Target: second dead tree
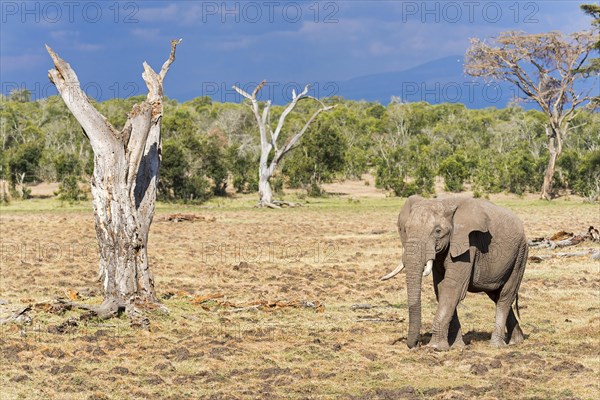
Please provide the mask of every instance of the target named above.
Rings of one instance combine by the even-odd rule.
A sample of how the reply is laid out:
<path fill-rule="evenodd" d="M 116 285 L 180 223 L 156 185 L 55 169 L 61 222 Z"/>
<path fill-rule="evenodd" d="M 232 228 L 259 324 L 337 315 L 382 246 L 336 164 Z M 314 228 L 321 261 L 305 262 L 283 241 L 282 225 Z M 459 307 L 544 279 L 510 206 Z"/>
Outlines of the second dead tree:
<path fill-rule="evenodd" d="M 308 94 L 310 86 L 306 85 L 303 91 L 298 95 L 293 89 L 291 102 L 286 106 L 279 119 L 274 131 L 271 126 L 271 100 L 267 101 L 261 111 L 257 95 L 266 83 L 264 79 L 250 94 L 236 86 L 232 86 L 239 94 L 248 99 L 259 128 L 261 150 L 259 164 L 259 207 L 280 208 L 285 202 L 274 200 L 270 180 L 284 156 L 296 147 L 299 141 L 320 113 L 333 109 L 335 105 L 327 106 L 320 100 Z M 290 137 L 286 143 L 281 146 L 278 141 L 287 116 L 293 111 L 297 104 L 301 99 L 312 99 L 318 102 L 320 106 L 307 121 L 301 129 Z"/>

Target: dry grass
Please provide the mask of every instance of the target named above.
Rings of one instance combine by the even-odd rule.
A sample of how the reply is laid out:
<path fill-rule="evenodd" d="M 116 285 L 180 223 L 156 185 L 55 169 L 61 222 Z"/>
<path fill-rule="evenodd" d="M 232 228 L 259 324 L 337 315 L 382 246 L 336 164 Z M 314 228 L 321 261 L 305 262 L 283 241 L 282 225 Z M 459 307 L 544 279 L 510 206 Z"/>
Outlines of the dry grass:
<path fill-rule="evenodd" d="M 152 314 L 150 332 L 131 329 L 126 319 L 80 321 L 81 312 L 69 311 L 60 316 L 36 308 L 31 326 L 1 325 L 0 348 L 2 398 L 113 399 L 253 398 L 378 399 L 419 398 L 452 399 L 471 398 L 590 399 L 598 397 L 600 366 L 600 291 L 599 264 L 588 257 L 549 260 L 528 265 L 519 300 L 526 340 L 522 345 L 493 350 L 487 344 L 493 325 L 494 307 L 484 294 L 469 294 L 458 310 L 470 343 L 464 351 L 434 352 L 426 348 L 409 351 L 403 340 L 392 346 L 394 340 L 405 337 L 407 323 L 405 283 L 402 277 L 383 283 L 377 279 L 396 265 L 400 251 L 395 221 L 403 200 L 364 198 L 359 202 L 341 199 L 314 200 L 299 209 L 265 210 L 251 208 L 255 197 L 213 202 L 210 208 L 160 206 L 151 231 L 150 259 L 159 295 L 172 314 Z M 8 308 L 64 296 L 67 289 L 75 289 L 90 302 L 100 302 L 96 274 L 96 245 L 91 208 L 86 204 L 75 207 L 59 207 L 53 199 L 3 206 L 1 217 L 2 259 L 0 297 Z M 496 201 L 516 211 L 524 220 L 529 237 L 547 235 L 561 229 L 579 232 L 600 223 L 598 206 L 563 200 L 551 202 L 502 198 Z M 237 312 L 227 302 L 243 307 L 259 300 L 306 300 L 325 304 L 322 314 L 311 308 L 249 309 Z M 423 284 L 423 333 L 427 335 L 436 305 L 430 279 Z M 166 214 L 177 211 L 207 216 L 205 221 L 172 223 L 164 220 Z M 217 293 L 225 297 L 193 305 L 192 297 Z M 59 327 L 68 317 L 77 322 L 77 326 Z M 367 303 L 374 307 L 366 310 L 351 306 Z"/>

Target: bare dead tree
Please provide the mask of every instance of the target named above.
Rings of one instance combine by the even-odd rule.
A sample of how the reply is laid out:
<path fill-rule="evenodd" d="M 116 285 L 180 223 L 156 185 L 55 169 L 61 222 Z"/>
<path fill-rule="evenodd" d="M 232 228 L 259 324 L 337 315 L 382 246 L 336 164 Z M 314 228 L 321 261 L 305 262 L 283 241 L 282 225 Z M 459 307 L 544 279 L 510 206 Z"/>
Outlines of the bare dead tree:
<path fill-rule="evenodd" d="M 257 99 L 257 95 L 266 83 L 264 79 L 250 94 L 239 88 L 233 85 L 234 90 L 244 97 L 250 100 L 250 105 L 258 125 L 260 134 L 261 151 L 259 165 L 259 206 L 264 207 L 279 208 L 282 202 L 274 201 L 270 184 L 270 180 L 284 156 L 297 146 L 298 142 L 307 131 L 309 127 L 321 112 L 327 111 L 332 109 L 336 106 L 327 106 L 320 100 L 308 94 L 310 86 L 306 85 L 303 91 L 298 94 L 293 90 L 292 97 L 292 101 L 287 105 L 279 118 L 279 120 L 274 131 L 271 126 L 271 100 L 267 101 L 261 111 L 260 103 Z M 318 102 L 320 106 L 306 122 L 300 130 L 291 136 L 283 146 L 278 145 L 278 141 L 287 116 L 293 111 L 297 104 L 301 99 L 312 99 Z"/>
<path fill-rule="evenodd" d="M 584 67 L 597 39 L 597 30 L 572 33 L 568 35 L 558 32 L 531 34 L 510 31 L 502 33 L 490 43 L 473 37 L 465 58 L 465 72 L 472 76 L 508 81 L 515 85 L 524 96 L 536 102 L 549 119 L 546 131 L 548 139 L 549 160 L 547 165 L 541 190 L 541 198 L 550 200 L 553 195 L 552 183 L 556 162 L 562 151 L 564 140 L 570 129 L 570 123 L 584 105 L 592 105 L 591 89 L 577 89 L 575 83 L 585 77 Z"/>
<path fill-rule="evenodd" d="M 96 230 L 100 254 L 99 275 L 104 291 L 104 299 L 101 307 L 93 309 L 102 317 L 109 317 L 123 310 L 136 312 L 135 305 L 147 303 L 159 303 L 155 293 L 153 276 L 150 272 L 147 255 L 148 232 L 153 219 L 159 170 L 161 158 L 161 138 L 160 131 L 163 108 L 163 81 L 175 57 L 176 48 L 181 40 L 172 40 L 169 56 L 158 74 L 144 61 L 142 76 L 148 89 L 147 99 L 134 106 L 122 130 L 118 131 L 97 111 L 81 88 L 75 71 L 50 48 L 46 46 L 55 66 L 48 74 L 69 109 L 81 125 L 84 134 L 89 140 L 94 153 L 94 169 L 91 181 Z"/>

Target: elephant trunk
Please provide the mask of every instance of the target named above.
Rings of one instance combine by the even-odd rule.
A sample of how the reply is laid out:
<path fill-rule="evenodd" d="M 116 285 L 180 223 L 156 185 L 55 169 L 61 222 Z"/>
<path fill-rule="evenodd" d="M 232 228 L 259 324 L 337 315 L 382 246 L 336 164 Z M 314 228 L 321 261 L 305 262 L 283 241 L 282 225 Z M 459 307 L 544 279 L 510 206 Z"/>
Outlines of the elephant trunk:
<path fill-rule="evenodd" d="M 424 262 L 424 257 L 417 257 L 416 260 L 409 261 L 410 268 L 407 269 L 406 277 L 407 283 L 408 304 L 409 316 L 409 328 L 407 338 L 407 344 L 410 349 L 417 346 L 419 338 L 421 325 L 421 292 L 422 278 L 431 272 L 433 265 L 433 259 L 430 259 Z"/>

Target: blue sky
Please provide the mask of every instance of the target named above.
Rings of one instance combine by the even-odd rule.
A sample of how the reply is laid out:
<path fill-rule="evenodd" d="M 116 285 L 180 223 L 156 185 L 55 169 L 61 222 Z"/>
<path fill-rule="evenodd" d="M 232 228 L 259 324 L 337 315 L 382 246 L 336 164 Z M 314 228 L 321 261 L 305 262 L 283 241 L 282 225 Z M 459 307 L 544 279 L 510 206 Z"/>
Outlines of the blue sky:
<path fill-rule="evenodd" d="M 90 96 L 102 99 L 145 93 L 141 64 L 146 59 L 157 71 L 168 55 L 170 38 L 184 38 L 165 84 L 165 95 L 182 101 L 208 93 L 223 100 L 235 101 L 235 97 L 227 92 L 233 82 L 242 85 L 266 79 L 277 84 L 339 81 L 377 73 L 399 71 L 451 55 L 463 55 L 471 37 L 489 37 L 506 30 L 521 30 L 529 32 L 561 31 L 568 32 L 590 28 L 590 19 L 579 10 L 580 1 L 263 1 L 179 1 L 175 2 L 153 1 L 72 1 L 28 2 L 3 0 L 1 4 L 0 63 L 2 91 L 5 95 L 13 87 L 27 87 L 36 99 L 57 93 L 47 79 L 47 70 L 53 66 L 44 48 L 45 42 L 72 65 Z"/>

